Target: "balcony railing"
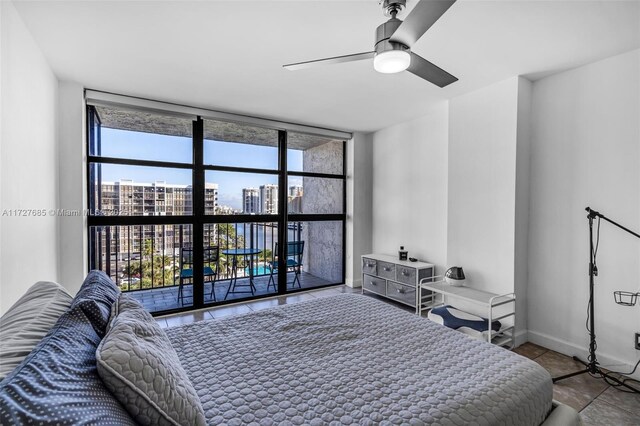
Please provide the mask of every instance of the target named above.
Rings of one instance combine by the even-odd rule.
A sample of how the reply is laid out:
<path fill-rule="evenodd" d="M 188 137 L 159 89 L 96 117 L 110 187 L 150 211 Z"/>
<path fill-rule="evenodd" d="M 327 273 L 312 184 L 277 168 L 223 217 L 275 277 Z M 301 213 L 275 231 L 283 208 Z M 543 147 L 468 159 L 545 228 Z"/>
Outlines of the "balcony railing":
<path fill-rule="evenodd" d="M 193 237 L 191 225 L 168 225 L 123 225 L 95 227 L 91 229 L 92 248 L 91 253 L 93 267 L 104 271 L 113 279 L 123 292 L 128 292 L 176 286 L 180 283 L 181 259 L 181 250 L 193 248 Z M 238 277 L 249 276 L 250 259 L 246 257 L 235 257 L 235 266 L 233 257 L 224 254 L 225 250 L 240 248 L 245 249 L 257 249 L 258 253 L 252 259 L 253 271 L 252 275 L 257 277 L 271 274 L 270 264 L 274 260 L 278 231 L 276 223 L 252 223 L 204 224 L 204 247 L 219 247 L 220 256 L 216 266 L 218 271 L 217 280 L 231 279 L 234 266 Z M 288 231 L 288 241 L 301 241 L 302 223 L 290 223 Z"/>

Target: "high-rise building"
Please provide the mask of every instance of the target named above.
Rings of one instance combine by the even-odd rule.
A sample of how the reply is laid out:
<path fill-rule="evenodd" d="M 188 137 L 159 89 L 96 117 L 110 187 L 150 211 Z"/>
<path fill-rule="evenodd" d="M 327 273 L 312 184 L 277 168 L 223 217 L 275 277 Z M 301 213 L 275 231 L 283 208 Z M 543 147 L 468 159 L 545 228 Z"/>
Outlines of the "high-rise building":
<path fill-rule="evenodd" d="M 300 185 L 289 186 L 288 199 L 288 213 L 302 213 L 302 205 L 303 187 Z"/>
<path fill-rule="evenodd" d="M 301 196 L 291 197 L 292 196 L 288 197 L 288 213 L 291 214 L 298 214 L 303 213 L 302 208 L 302 198 Z"/>
<path fill-rule="evenodd" d="M 303 186 L 301 185 L 292 185 L 294 186 L 289 186 L 289 197 L 301 197 L 303 194 Z"/>
<path fill-rule="evenodd" d="M 218 184 L 205 182 L 205 192 L 204 203 L 205 215 L 215 215 L 218 205 Z"/>
<path fill-rule="evenodd" d="M 102 215 L 138 216 L 191 215 L 193 208 L 192 185 L 182 185 L 168 184 L 162 181 L 151 183 L 139 183 L 124 179 L 117 182 L 103 182 L 99 196 L 100 202 L 97 214 Z M 218 203 L 218 185 L 213 183 L 205 183 L 205 214 L 210 215 L 215 214 L 215 209 Z"/>
<path fill-rule="evenodd" d="M 278 186 L 273 184 L 266 184 L 260 186 L 260 213 L 265 214 L 277 214 L 278 210 Z"/>
<path fill-rule="evenodd" d="M 191 215 L 193 211 L 192 185 L 173 185 L 162 181 L 151 183 L 140 183 L 123 179 L 117 182 L 102 182 L 99 198 L 99 204 L 96 214 L 105 215 L 146 216 L 170 216 Z M 191 227 L 187 225 L 168 225 L 115 226 L 109 227 L 108 236 L 102 243 L 105 254 L 109 240 L 109 253 L 117 254 L 118 258 L 131 257 L 140 257 L 145 251 L 149 250 L 156 254 L 161 253 L 172 255 L 181 247 L 190 246 L 192 239 Z M 205 214 L 214 216 L 218 203 L 218 185 L 213 183 L 205 183 Z M 205 245 L 212 243 L 205 234 Z"/>
<path fill-rule="evenodd" d="M 254 188 L 243 188 L 242 192 L 243 206 L 242 213 L 249 214 L 256 214 L 260 213 L 260 197 L 258 189 Z"/>

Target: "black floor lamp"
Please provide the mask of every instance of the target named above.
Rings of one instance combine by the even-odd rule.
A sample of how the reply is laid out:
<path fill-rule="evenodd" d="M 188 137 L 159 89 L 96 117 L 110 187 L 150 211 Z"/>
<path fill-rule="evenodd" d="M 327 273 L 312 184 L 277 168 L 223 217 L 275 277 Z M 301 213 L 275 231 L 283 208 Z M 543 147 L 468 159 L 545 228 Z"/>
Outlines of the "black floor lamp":
<path fill-rule="evenodd" d="M 599 239 L 599 231 L 600 219 L 604 220 L 612 224 L 634 236 L 640 239 L 640 235 L 617 223 L 609 219 L 600 213 L 587 207 L 589 225 L 590 245 L 589 280 L 589 290 L 588 323 L 588 328 L 590 337 L 589 350 L 589 355 L 586 363 L 574 355 L 573 359 L 578 362 L 585 365 L 585 369 L 558 377 L 553 378 L 553 383 L 575 376 L 586 373 L 599 376 L 607 381 L 615 382 L 615 386 L 621 386 L 627 388 L 631 392 L 640 393 L 640 389 L 637 389 L 625 383 L 602 369 L 599 365 L 596 355 L 596 350 L 597 346 L 595 332 L 594 292 L 594 279 L 598 272 L 596 264 L 597 246 L 597 242 L 594 250 L 593 225 L 594 218 L 598 217 L 598 241 Z M 628 306 L 631 303 L 619 303 Z"/>

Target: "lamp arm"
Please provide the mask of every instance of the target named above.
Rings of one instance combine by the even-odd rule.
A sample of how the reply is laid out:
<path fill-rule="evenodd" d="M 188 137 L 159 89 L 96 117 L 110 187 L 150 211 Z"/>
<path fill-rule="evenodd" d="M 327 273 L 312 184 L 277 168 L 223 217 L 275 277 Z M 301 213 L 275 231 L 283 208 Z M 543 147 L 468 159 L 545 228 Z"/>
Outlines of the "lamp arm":
<path fill-rule="evenodd" d="M 598 217 L 625 231 L 630 234 L 640 239 L 640 235 L 619 224 L 612 220 L 606 217 L 602 214 L 596 211 L 591 209 L 592 208 L 588 207 L 587 206 L 585 210 L 589 213 L 587 217 L 592 218 Z"/>

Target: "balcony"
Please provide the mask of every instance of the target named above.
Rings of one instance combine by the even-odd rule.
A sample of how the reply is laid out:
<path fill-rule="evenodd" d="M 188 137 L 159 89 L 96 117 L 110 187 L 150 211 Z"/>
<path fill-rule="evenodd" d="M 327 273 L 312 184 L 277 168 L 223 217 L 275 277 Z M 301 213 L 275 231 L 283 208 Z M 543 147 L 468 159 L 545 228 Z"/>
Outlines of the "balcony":
<path fill-rule="evenodd" d="M 92 247 L 92 262 L 111 277 L 121 290 L 140 302 L 151 312 L 158 312 L 193 306 L 193 279 L 183 273 L 193 267 L 185 256 L 193 246 L 193 234 L 191 225 L 168 225 L 125 225 L 94 227 L 90 228 Z M 276 223 L 226 223 L 205 225 L 203 239 L 206 254 L 209 248 L 217 247 L 218 259 L 205 261 L 205 266 L 217 271 L 215 277 L 205 276 L 204 303 L 215 303 L 277 293 L 278 270 L 272 271 L 270 266 L 276 264 L 275 258 L 278 228 Z M 318 287 L 342 282 L 341 252 L 337 251 L 335 257 L 327 256 L 326 240 L 322 241 L 323 257 L 313 255 L 313 250 L 321 250 L 312 241 L 318 232 L 318 224 L 297 222 L 288 226 L 288 241 L 292 243 L 304 241 L 303 249 L 294 263 L 290 255 L 287 271 L 287 289 L 301 289 Z M 334 234 L 336 245 L 341 244 L 341 223 L 323 222 L 324 234 Z M 212 295 L 212 285 L 215 285 L 215 299 Z M 181 280 L 182 292 L 179 298 Z M 253 281 L 253 288 L 248 284 Z"/>

